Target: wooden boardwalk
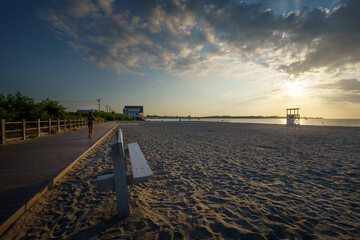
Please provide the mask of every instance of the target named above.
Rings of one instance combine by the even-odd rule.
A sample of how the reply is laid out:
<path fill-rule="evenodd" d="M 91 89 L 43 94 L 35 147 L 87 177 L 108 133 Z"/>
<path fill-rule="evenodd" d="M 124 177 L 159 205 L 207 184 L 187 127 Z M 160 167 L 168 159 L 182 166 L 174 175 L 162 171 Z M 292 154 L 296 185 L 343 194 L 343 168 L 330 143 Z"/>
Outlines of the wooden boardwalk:
<path fill-rule="evenodd" d="M 75 160 L 93 145 L 107 133 L 117 125 L 116 122 L 108 122 L 95 125 L 94 131 L 92 139 L 88 139 L 88 129 L 86 128 L 34 139 L 6 145 L 0 145 L 0 226 L 37 193 L 43 189 L 59 174 Z"/>

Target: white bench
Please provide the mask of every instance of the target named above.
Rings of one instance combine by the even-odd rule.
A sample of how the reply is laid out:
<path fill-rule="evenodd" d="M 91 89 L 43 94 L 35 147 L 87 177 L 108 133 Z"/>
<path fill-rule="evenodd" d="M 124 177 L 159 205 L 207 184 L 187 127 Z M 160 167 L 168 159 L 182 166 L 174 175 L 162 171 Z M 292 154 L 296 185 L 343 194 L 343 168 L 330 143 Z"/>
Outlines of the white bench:
<path fill-rule="evenodd" d="M 119 219 L 127 216 L 130 214 L 129 205 L 127 185 L 142 182 L 147 180 L 153 177 L 153 174 L 150 168 L 137 143 L 130 143 L 126 149 L 124 146 L 122 132 L 120 127 L 117 132 L 117 141 L 112 144 L 110 152 L 112 156 L 114 169 L 114 173 L 105 175 L 99 176 L 97 178 L 98 189 L 104 191 L 110 191 L 108 190 L 116 191 L 118 213 Z M 127 166 L 126 155 L 130 156 L 131 167 L 131 171 L 127 171 Z"/>

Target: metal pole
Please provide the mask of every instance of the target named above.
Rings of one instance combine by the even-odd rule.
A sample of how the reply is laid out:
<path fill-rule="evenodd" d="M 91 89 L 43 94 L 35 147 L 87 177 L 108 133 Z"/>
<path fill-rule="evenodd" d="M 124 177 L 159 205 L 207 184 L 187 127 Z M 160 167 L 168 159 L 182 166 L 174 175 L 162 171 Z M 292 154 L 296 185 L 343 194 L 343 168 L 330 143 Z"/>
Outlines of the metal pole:
<path fill-rule="evenodd" d="M 57 129 L 59 133 L 60 131 L 60 119 L 57 119 Z"/>
<path fill-rule="evenodd" d="M 100 103 L 101 99 L 97 99 L 98 103 L 99 113 L 100 111 Z"/>
<path fill-rule="evenodd" d="M 49 119 L 49 124 L 48 122 L 49 126 L 49 134 L 51 134 L 51 119 Z"/>

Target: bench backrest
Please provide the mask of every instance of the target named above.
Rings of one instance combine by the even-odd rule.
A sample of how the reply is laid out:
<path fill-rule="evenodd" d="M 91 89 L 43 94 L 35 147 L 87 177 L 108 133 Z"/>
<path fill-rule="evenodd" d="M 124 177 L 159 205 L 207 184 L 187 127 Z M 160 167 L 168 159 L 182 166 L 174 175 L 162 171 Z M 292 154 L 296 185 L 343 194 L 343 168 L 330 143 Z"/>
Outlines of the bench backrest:
<path fill-rule="evenodd" d="M 120 152 L 120 153 L 123 159 L 125 156 L 125 150 L 124 146 L 123 135 L 120 127 L 117 132 L 117 144 L 119 144 Z"/>
<path fill-rule="evenodd" d="M 127 181 L 125 173 L 126 169 L 125 170 L 126 162 L 124 165 L 125 154 L 121 129 L 119 128 L 117 135 L 117 142 L 114 142 L 111 146 L 111 150 L 113 162 L 114 170 L 114 178 L 115 188 L 117 199 L 118 214 L 119 218 L 129 215 L 129 206 L 127 186 Z"/>

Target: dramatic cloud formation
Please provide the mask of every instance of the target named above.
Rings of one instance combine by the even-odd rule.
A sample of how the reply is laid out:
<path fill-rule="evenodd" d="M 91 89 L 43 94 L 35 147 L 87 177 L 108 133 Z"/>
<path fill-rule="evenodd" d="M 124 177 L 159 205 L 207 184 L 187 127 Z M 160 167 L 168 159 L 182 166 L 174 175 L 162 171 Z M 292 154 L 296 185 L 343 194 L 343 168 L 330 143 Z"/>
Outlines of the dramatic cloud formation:
<path fill-rule="evenodd" d="M 265 5 L 260 2 L 252 4 L 240 1 L 220 0 L 156 1 L 135 1 L 83 0 L 71 1 L 54 1 L 52 6 L 43 11 L 41 15 L 61 38 L 87 59 L 97 63 L 101 66 L 112 68 L 118 73 L 127 72 L 142 74 L 142 68 L 159 69 L 174 72 L 200 72 L 209 71 L 220 64 L 231 61 L 242 62 L 250 61 L 295 76 L 307 72 L 327 72 L 333 75 L 345 70 L 351 70 L 360 64 L 360 0 L 345 0 L 333 9 L 315 8 L 317 9 L 303 8 L 298 11 L 280 15 L 276 15 L 271 9 L 264 9 Z"/>

